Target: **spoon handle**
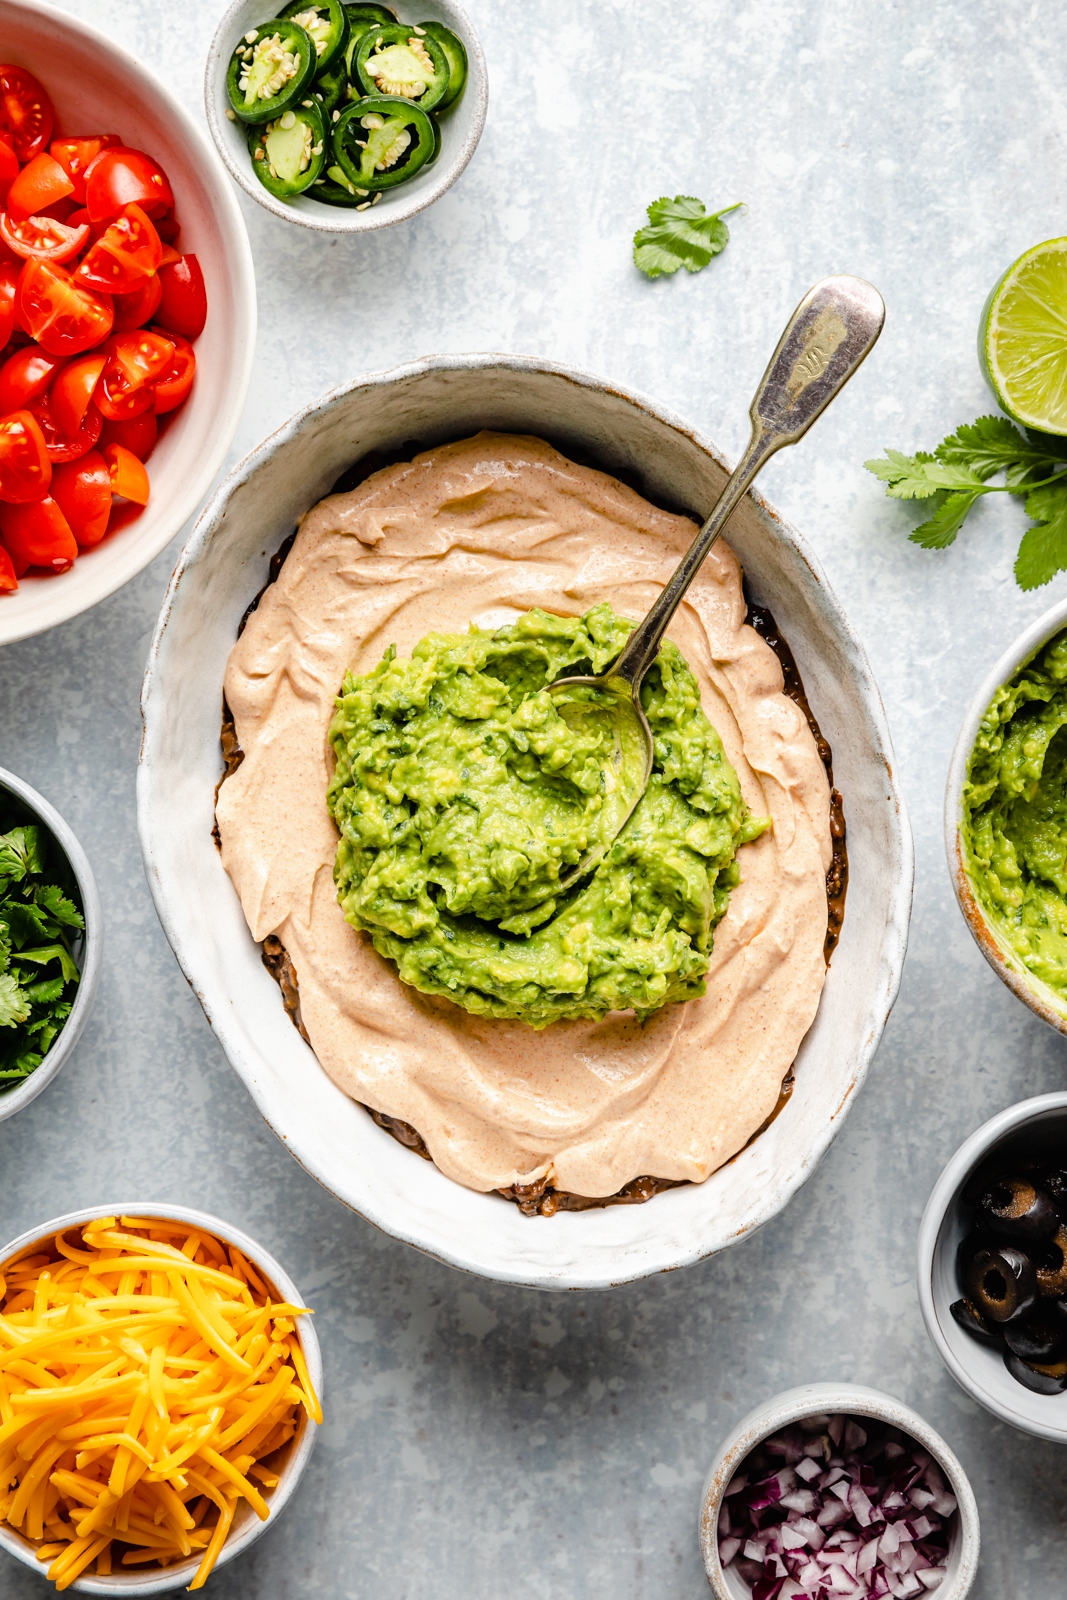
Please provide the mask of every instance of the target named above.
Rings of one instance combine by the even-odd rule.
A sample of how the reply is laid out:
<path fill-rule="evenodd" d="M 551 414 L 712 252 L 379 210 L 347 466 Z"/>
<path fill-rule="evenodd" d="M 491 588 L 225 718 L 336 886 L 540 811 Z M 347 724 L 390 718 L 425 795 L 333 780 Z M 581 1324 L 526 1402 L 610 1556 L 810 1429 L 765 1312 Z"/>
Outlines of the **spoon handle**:
<path fill-rule="evenodd" d="M 879 293 L 863 279 L 837 275 L 820 281 L 809 291 L 790 318 L 750 406 L 752 430 L 748 446 L 728 480 L 712 512 L 646 617 L 635 629 L 609 675 L 628 684 L 635 696 L 675 611 L 722 529 L 767 459 L 779 449 L 797 442 L 859 367 L 879 337 L 886 311 Z"/>

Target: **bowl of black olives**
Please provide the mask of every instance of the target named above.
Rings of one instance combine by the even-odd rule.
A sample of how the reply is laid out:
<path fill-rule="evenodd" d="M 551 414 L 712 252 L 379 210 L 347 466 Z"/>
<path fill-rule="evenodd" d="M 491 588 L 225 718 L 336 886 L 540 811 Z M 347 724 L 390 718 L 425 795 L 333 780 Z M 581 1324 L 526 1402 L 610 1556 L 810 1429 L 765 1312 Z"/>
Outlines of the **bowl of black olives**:
<path fill-rule="evenodd" d="M 919 1234 L 919 1295 L 926 1327 L 953 1378 L 980 1404 L 1015 1427 L 1056 1441 L 1067 1442 L 1067 1094 L 1057 1093 L 1026 1100 L 997 1115 L 971 1136 L 947 1165 L 928 1202 Z"/>

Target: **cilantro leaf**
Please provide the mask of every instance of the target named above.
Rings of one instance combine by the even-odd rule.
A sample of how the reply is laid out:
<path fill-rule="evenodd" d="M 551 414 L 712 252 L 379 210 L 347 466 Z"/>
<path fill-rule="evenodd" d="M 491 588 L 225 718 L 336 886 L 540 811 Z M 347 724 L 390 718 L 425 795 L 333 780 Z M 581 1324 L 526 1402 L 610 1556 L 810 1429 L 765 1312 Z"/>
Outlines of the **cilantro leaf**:
<path fill-rule="evenodd" d="M 909 534 L 910 540 L 927 549 L 940 549 L 952 544 L 976 500 L 987 493 L 1003 493 L 1025 496 L 1026 511 L 1035 523 L 1023 535 L 1014 569 L 1017 584 L 1024 589 L 1036 588 L 1067 568 L 1067 472 L 1063 457 L 1051 453 L 1057 442 L 1026 436 L 1007 419 L 988 414 L 958 428 L 938 445 L 934 453 L 917 452 L 913 457 L 892 449 L 882 458 L 867 461 L 864 466 L 885 484 L 887 496 L 900 499 L 936 499 L 932 515 Z M 1003 473 L 1004 483 L 991 484 L 988 480 Z"/>
<path fill-rule="evenodd" d="M 1046 584 L 1059 572 L 1067 569 L 1067 487 L 1050 486 L 1033 490 L 1027 498 L 1025 509 L 1034 522 L 1022 538 L 1014 567 L 1015 578 L 1020 588 L 1030 590 Z"/>
<path fill-rule="evenodd" d="M 909 536 L 910 540 L 927 549 L 942 549 L 953 543 L 962 524 L 978 496 L 977 493 L 958 492 L 946 494 L 935 510 L 933 516 L 913 530 Z"/>
<path fill-rule="evenodd" d="M 19 883 L 26 875 L 43 871 L 44 863 L 40 835 L 41 831 L 37 826 L 16 827 L 0 838 L 0 878 Z"/>
<path fill-rule="evenodd" d="M 84 921 L 80 913 L 70 900 L 65 897 L 57 885 L 42 885 L 35 890 L 35 900 L 38 906 L 44 907 L 58 923 L 78 929 L 84 929 Z"/>
<path fill-rule="evenodd" d="M 904 499 L 928 498 L 942 491 L 964 491 L 981 488 L 983 480 L 962 463 L 947 463 L 928 453 L 920 452 L 911 457 L 895 450 L 887 450 L 885 458 L 870 460 L 864 463 L 865 467 L 887 485 L 886 492 L 889 497 Z"/>
<path fill-rule="evenodd" d="M 8 972 L 0 975 L 0 1027 L 14 1027 L 27 1021 L 30 1017 L 31 1003 L 29 996 L 20 987 L 15 973 Z"/>
<path fill-rule="evenodd" d="M 639 229 L 634 237 L 633 259 L 635 266 L 650 278 L 673 274 L 683 265 L 691 274 L 699 271 L 724 249 L 731 235 L 723 217 L 740 208 L 740 202 L 715 213 L 706 213 L 704 203 L 695 197 L 677 196 L 672 200 L 664 196 L 647 207 L 649 225 Z"/>

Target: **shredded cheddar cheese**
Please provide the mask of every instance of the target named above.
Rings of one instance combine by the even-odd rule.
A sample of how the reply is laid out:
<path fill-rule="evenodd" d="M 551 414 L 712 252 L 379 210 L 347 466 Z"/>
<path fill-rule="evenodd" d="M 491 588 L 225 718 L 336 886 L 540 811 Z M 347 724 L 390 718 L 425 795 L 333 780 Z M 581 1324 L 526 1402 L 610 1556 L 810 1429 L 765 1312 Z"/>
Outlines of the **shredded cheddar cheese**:
<path fill-rule="evenodd" d="M 278 1463 L 271 1460 L 296 1433 L 302 1409 L 317 1422 L 323 1420 L 292 1319 L 306 1309 L 280 1302 L 240 1251 L 187 1224 L 153 1219 L 103 1217 L 83 1226 L 80 1239 L 63 1235 L 0 1268 L 0 1516 L 33 1542 L 58 1590 L 65 1589 L 94 1564 L 97 1575 L 121 1568 L 201 1557 L 190 1589 L 202 1587 L 220 1553 L 242 1498 L 262 1520 L 270 1514 L 263 1493 L 278 1484 Z"/>

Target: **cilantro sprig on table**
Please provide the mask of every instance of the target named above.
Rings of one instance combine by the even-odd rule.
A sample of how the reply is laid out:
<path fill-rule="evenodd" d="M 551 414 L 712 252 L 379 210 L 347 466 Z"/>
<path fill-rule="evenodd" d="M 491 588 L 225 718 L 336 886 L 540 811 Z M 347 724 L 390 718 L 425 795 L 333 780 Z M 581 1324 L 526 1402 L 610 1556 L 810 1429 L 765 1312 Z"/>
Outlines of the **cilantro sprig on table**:
<path fill-rule="evenodd" d="M 911 533 L 909 539 L 927 549 L 942 549 L 952 544 L 974 504 L 985 495 L 998 492 L 1022 497 L 1032 524 L 1023 535 L 1013 570 L 1018 584 L 1024 591 L 1042 586 L 1067 567 L 1067 461 L 1026 436 L 1006 418 L 989 415 L 963 425 L 941 442 L 933 453 L 919 452 L 912 456 L 888 449 L 884 458 L 866 461 L 865 467 L 885 483 L 888 497 L 930 501 L 932 514 Z M 1002 483 L 988 481 L 1003 474 Z"/>
<path fill-rule="evenodd" d="M 84 929 L 82 914 L 55 882 L 48 882 L 44 829 L 33 825 L 15 827 L 0 835 L 0 1092 L 29 1076 L 39 1065 L 69 1016 L 79 975 L 70 947 L 68 930 Z"/>
<path fill-rule="evenodd" d="M 716 213 L 706 213 L 704 203 L 695 197 L 678 195 L 671 199 L 663 197 L 647 206 L 649 224 L 635 233 L 633 256 L 635 266 L 650 278 L 672 274 L 683 266 L 691 273 L 699 271 L 724 249 L 731 235 L 723 217 L 741 208 L 744 202 L 738 202 Z"/>

